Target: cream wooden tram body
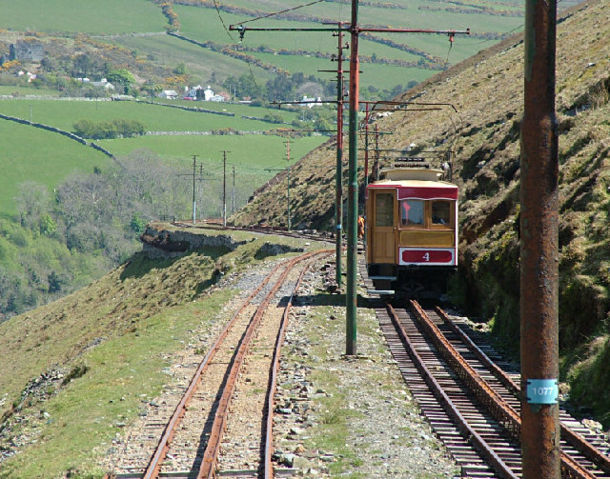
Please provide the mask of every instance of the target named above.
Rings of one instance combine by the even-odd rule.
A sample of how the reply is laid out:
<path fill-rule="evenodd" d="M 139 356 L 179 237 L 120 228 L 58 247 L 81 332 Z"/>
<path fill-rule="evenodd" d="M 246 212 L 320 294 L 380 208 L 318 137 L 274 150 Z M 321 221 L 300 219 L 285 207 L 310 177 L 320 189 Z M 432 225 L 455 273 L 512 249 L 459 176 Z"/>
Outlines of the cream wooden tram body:
<path fill-rule="evenodd" d="M 442 170 L 427 168 L 396 168 L 381 171 L 381 179 L 368 185 L 366 191 L 366 250 L 368 274 L 380 294 L 392 294 L 396 291 L 402 290 L 408 294 L 419 297 L 436 296 L 445 292 L 447 279 L 457 269 L 458 235 L 458 189 L 456 185 L 441 180 Z"/>

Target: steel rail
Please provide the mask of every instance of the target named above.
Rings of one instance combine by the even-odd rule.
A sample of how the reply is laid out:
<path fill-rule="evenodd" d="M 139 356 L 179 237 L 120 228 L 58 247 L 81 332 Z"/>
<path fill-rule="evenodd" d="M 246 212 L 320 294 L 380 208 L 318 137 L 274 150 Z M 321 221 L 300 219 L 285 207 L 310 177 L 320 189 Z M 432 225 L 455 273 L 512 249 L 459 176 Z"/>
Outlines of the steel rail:
<path fill-rule="evenodd" d="M 410 300 L 410 304 L 416 316 L 437 348 L 439 352 L 456 373 L 471 389 L 475 395 L 488 409 L 492 416 L 503 425 L 514 440 L 520 441 L 521 435 L 521 418 L 517 413 L 503 398 L 493 391 L 474 369 L 468 364 L 457 350 L 449 342 L 416 301 Z M 595 475 L 586 470 L 567 454 L 561 451 L 561 467 L 562 477 L 573 479 L 595 479 Z"/>
<path fill-rule="evenodd" d="M 486 406 L 487 406 L 494 417 L 507 428 L 513 437 L 518 437 L 520 420 L 519 415 L 497 392 L 493 390 L 467 362 L 446 338 L 438 328 L 430 319 L 420 305 L 415 300 L 410 300 L 410 305 L 420 323 L 443 357 L 451 366 L 461 379 L 466 382 L 479 400 Z"/>
<path fill-rule="evenodd" d="M 223 392 L 219 402 L 201 463 L 197 472 L 197 479 L 210 479 L 215 477 L 215 469 L 220 449 L 220 444 L 226 427 L 229 403 L 234 391 L 237 378 L 244 359 L 256 331 L 271 300 L 282 285 L 295 264 L 306 260 L 320 252 L 310 252 L 297 257 L 283 264 L 285 268 L 273 287 L 258 307 L 251 320 L 243 337 L 240 342 L 237 352 L 231 365 L 229 374 L 225 384 Z"/>
<path fill-rule="evenodd" d="M 517 479 L 519 476 L 515 474 L 512 470 L 468 422 L 464 416 L 460 413 L 457 407 L 438 382 L 426 365 L 416 349 L 403 325 L 399 322 L 395 309 L 387 302 L 386 309 L 397 332 L 415 366 L 422 376 L 433 394 L 440 403 L 447 414 L 455 423 L 462 434 L 469 439 L 475 448 L 482 456 L 503 479 Z"/>
<path fill-rule="evenodd" d="M 506 372 L 496 365 L 474 342 L 449 316 L 444 310 L 436 306 L 435 311 L 443 321 L 460 339 L 468 348 L 492 373 L 505 387 L 519 399 L 521 399 L 521 387 L 510 378 Z M 580 434 L 562 422 L 560 424 L 562 437 L 565 441 L 576 449 L 606 473 L 610 473 L 610 458 L 588 441 Z"/>
<path fill-rule="evenodd" d="M 294 295 L 296 294 L 304 276 L 310 270 L 311 264 L 310 262 L 301 272 L 293 289 L 283 313 L 280 327 L 277 336 L 273 354 L 268 391 L 265 406 L 266 421 L 265 424 L 265 449 L 263 467 L 263 475 L 265 479 L 272 479 L 274 476 L 274 472 L 272 460 L 273 448 L 273 421 L 274 399 L 277 389 L 277 377 L 279 373 L 281 349 L 284 343 L 286 327 L 293 302 Z M 320 253 L 332 254 L 333 250 L 320 251 Z"/>
<path fill-rule="evenodd" d="M 163 433 L 147 466 L 142 477 L 144 479 L 152 479 L 158 477 L 161 467 L 170 448 L 170 444 L 192 398 L 198 386 L 202 376 L 215 356 L 228 333 L 235 323 L 238 317 L 248 306 L 251 301 L 262 289 L 270 280 L 275 273 L 285 264 L 281 263 L 276 266 L 265 278 L 261 283 L 244 301 L 242 305 L 227 324 L 201 362 L 197 370 L 194 374 L 183 396 L 174 411 L 163 432 Z"/>

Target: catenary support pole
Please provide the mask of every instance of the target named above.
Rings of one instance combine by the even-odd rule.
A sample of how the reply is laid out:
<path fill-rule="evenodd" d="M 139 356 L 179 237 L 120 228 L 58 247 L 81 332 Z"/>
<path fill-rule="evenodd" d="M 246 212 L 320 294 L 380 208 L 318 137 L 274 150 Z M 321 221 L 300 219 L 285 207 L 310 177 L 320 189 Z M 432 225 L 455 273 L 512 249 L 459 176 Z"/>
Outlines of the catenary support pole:
<path fill-rule="evenodd" d="M 376 122 L 375 127 L 375 159 L 373 169 L 373 180 L 378 182 L 379 178 L 379 161 L 380 157 L 379 144 L 379 132 L 378 125 Z"/>
<path fill-rule="evenodd" d="M 522 429 L 523 479 L 560 479 L 560 433 L 557 398 L 558 388 L 558 146 L 555 110 L 555 68 L 556 0 L 542 1 L 526 0 L 525 41 L 524 115 L 521 127 L 520 260 L 521 372 L 522 390 L 527 392 L 521 407 Z"/>
<path fill-rule="evenodd" d="M 370 104 L 368 101 L 365 106 L 365 144 L 364 175 L 364 186 L 365 190 L 368 185 L 369 167 L 369 125 L 370 113 L 369 108 Z"/>
<path fill-rule="evenodd" d="M 346 313 L 346 355 L 357 355 L 357 296 L 356 292 L 357 278 L 357 239 L 358 187 L 357 169 L 358 161 L 357 155 L 358 151 L 357 139 L 358 119 L 359 71 L 358 42 L 358 0 L 352 0 L 351 19 L 351 26 L 350 30 L 351 36 L 349 102 L 349 153 L 348 176 L 347 255 Z"/>

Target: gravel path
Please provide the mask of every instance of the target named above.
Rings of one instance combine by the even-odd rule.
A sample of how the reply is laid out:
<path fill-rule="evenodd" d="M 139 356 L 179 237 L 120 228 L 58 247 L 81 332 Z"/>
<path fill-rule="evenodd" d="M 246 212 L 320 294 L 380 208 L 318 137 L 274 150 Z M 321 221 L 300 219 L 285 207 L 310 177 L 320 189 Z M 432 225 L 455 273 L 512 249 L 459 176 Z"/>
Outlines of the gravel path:
<path fill-rule="evenodd" d="M 459 475 L 459 471 L 422 417 L 388 350 L 372 310 L 358 308 L 358 357 L 344 357 L 345 344 L 343 296 L 327 294 L 324 286 L 335 272 L 320 261 L 305 278 L 291 314 L 283 350 L 276 402 L 274 428 L 276 469 L 292 469 L 296 477 L 405 478 L 450 478 Z M 196 366 L 193 356 L 185 352 L 184 356 L 176 359 L 163 394 L 149 403 L 149 409 L 138 422 L 127 429 L 124 439 L 117 438 L 111 455 L 103 461 L 107 471 L 122 463 L 121 470 L 128 472 L 134 458 L 142 455 L 142 435 L 153 416 L 164 417 L 177 399 L 177 393 L 186 386 Z M 243 275 L 224 278 L 219 286 L 237 288 L 241 299 L 257 287 L 272 265 L 268 264 L 265 268 L 252 268 Z M 213 331 L 193 331 L 193 343 L 201 352 L 212 339 Z M 225 306 L 212 328 L 216 331 L 229 320 L 239 297 Z M 242 432 L 230 434 L 227 440 L 237 442 L 240 435 L 247 437 L 238 413 L 230 430 Z M 243 467 L 248 467 L 251 461 L 244 456 Z M 246 395 L 243 389 L 238 394 L 238 400 Z"/>
<path fill-rule="evenodd" d="M 324 275 L 320 271 L 309 277 L 295 305 L 282 356 L 282 373 L 276 402 L 281 418 L 276 421 L 276 443 L 278 462 L 300 468 L 298 475 L 308 477 L 415 478 L 449 478 L 460 475 L 458 469 L 421 415 L 418 408 L 386 346 L 373 311 L 366 308 L 358 309 L 358 357 L 345 357 L 345 318 L 341 295 L 330 296 L 323 292 Z"/>

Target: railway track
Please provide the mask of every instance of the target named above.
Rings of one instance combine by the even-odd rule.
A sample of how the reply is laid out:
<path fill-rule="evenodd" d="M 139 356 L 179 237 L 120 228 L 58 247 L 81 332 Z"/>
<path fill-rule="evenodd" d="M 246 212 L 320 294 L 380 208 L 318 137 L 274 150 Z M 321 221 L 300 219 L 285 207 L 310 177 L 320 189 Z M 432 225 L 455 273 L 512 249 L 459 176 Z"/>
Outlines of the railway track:
<path fill-rule="evenodd" d="M 277 265 L 244 301 L 220 334 L 201 362 L 170 417 L 154 417 L 149 420 L 140 437 L 130 437 L 129 445 L 136 450 L 106 478 L 212 478 L 218 475 L 243 478 L 269 478 L 282 475 L 284 471 L 275 471 L 271 460 L 273 449 L 273 404 L 280 353 L 286 324 L 294 295 L 312 261 L 330 251 L 319 251 L 301 255 Z"/>
<path fill-rule="evenodd" d="M 395 308 L 391 305 L 379 302 L 376 308 L 381 327 L 404 377 L 425 414 L 462 469 L 462 476 L 476 478 L 521 478 L 520 423 L 520 392 L 518 375 L 505 373 L 441 308 L 424 308 L 412 300 L 407 308 Z M 610 478 L 610 463 L 608 452 L 597 438 L 562 410 L 561 415 L 562 478 Z"/>

